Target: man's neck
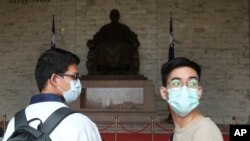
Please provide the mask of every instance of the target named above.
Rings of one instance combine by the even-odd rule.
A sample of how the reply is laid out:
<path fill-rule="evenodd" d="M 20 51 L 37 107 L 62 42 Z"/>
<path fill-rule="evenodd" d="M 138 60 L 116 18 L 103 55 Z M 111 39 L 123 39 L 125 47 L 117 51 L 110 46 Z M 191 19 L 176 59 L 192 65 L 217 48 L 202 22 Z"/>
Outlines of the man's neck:
<path fill-rule="evenodd" d="M 176 129 L 177 128 L 182 128 L 187 127 L 187 126 L 195 121 L 200 120 L 198 119 L 204 118 L 203 115 L 200 115 L 202 114 L 197 111 L 195 110 L 193 111 L 186 116 L 185 117 L 181 117 L 176 114 L 173 112 L 171 112 Z"/>
<path fill-rule="evenodd" d="M 50 93 L 51 94 L 52 93 L 60 96 L 62 94 L 57 93 L 59 92 L 57 91 L 53 88 L 50 86 L 45 87 L 44 89 L 42 89 L 40 93 L 47 94 L 45 93 Z"/>

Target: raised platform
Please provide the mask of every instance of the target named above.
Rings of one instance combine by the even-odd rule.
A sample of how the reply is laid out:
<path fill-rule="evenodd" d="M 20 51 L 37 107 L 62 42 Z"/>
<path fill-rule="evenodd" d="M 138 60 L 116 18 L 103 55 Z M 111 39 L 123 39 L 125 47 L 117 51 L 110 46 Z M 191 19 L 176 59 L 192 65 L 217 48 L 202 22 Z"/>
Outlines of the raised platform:
<path fill-rule="evenodd" d="M 83 79 L 81 81 L 83 88 L 82 93 L 78 100 L 77 100 L 69 106 L 74 109 L 83 113 L 91 118 L 94 122 L 99 123 L 108 123 L 114 120 L 115 115 L 119 116 L 119 120 L 126 123 L 135 123 L 146 122 L 150 121 L 150 118 L 152 115 L 156 115 L 155 104 L 155 90 L 152 81 L 148 80 L 99 80 L 92 80 L 94 79 L 89 80 Z M 157 117 L 156 121 L 160 121 Z"/>

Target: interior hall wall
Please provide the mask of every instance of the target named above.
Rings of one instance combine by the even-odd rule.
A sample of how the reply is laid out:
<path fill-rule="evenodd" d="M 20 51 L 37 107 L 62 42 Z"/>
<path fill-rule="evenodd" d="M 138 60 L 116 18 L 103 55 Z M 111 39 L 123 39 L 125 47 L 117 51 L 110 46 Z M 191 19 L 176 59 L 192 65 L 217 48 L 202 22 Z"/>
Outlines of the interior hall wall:
<path fill-rule="evenodd" d="M 210 116 L 216 123 L 226 124 L 230 123 L 232 116 L 237 116 L 238 123 L 246 123 L 248 119 L 250 103 L 249 32 L 249 23 L 248 0 L 243 0 L 239 1 L 235 0 L 197 0 L 189 1 L 181 0 L 177 1 L 173 0 L 130 0 L 126 1 L 120 0 L 53 0 L 38 2 L 32 0 L 22 3 L 23 2 L 0 1 L 0 69 L 2 81 L 0 81 L 0 114 L 7 114 L 9 118 L 18 110 L 28 104 L 31 96 L 35 94 L 39 93 L 36 84 L 34 76 L 34 70 L 37 59 L 42 52 L 50 48 L 51 36 L 52 15 L 55 15 L 56 37 L 56 44 L 58 48 L 65 49 L 77 54 L 81 58 L 80 71 L 81 74 L 88 74 L 85 65 L 87 58 L 87 53 L 88 49 L 86 45 L 87 40 L 92 39 L 94 34 L 99 30 L 101 26 L 110 22 L 109 15 L 110 10 L 114 8 L 119 9 L 121 17 L 120 22 L 126 24 L 137 34 L 141 44 L 139 48 L 140 58 L 140 74 L 144 75 L 155 84 L 157 111 L 162 120 L 166 118 L 168 114 L 166 110 L 166 102 L 161 99 L 158 90 L 161 85 L 160 71 L 161 65 L 167 61 L 168 54 L 169 34 L 169 19 L 171 14 L 173 18 L 175 45 L 175 53 L 176 57 L 187 57 L 201 64 L 203 70 L 201 83 L 204 89 L 204 93 L 201 100 L 200 109 L 205 115 Z"/>
<path fill-rule="evenodd" d="M 172 13 L 173 20 L 175 43 L 175 57 L 187 57 L 197 62 L 201 65 L 202 69 L 201 83 L 203 87 L 203 95 L 200 102 L 200 109 L 205 115 L 210 117 L 218 123 L 227 124 L 232 122 L 232 117 L 236 116 L 238 123 L 246 123 L 248 119 L 250 102 L 250 79 L 249 56 L 249 25 L 248 0 L 236 1 L 238 0 L 199 0 L 189 1 L 181 0 L 177 1 L 171 0 L 167 2 L 163 0 L 158 0 L 157 7 L 158 14 L 157 23 L 157 27 L 158 39 L 157 37 L 159 60 L 159 66 L 168 59 L 166 48 L 167 47 L 169 35 L 165 33 L 169 30 L 169 18 Z M 165 104 L 165 102 L 158 101 L 160 110 Z M 163 108 L 160 112 L 165 113 Z M 160 80 L 158 85 L 161 85 Z"/>

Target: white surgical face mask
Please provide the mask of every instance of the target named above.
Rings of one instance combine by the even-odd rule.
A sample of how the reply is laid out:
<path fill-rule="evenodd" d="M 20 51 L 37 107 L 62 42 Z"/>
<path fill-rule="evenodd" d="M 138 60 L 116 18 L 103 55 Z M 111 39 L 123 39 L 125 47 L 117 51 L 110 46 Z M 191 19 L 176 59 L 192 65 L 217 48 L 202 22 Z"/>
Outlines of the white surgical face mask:
<path fill-rule="evenodd" d="M 189 87 L 184 86 L 180 88 L 172 88 L 167 90 L 168 92 L 168 98 L 167 102 L 168 102 L 172 110 L 178 115 L 182 117 L 184 117 L 187 115 L 195 108 L 199 105 L 199 93 L 197 89 L 187 88 Z"/>
<path fill-rule="evenodd" d="M 63 92 L 63 96 L 67 104 L 68 104 L 74 101 L 78 98 L 81 93 L 82 86 L 80 80 L 78 79 L 76 80 L 71 80 L 69 81 L 70 87 L 71 88 L 67 91 L 62 90 L 59 86 L 58 89 L 59 89 Z"/>

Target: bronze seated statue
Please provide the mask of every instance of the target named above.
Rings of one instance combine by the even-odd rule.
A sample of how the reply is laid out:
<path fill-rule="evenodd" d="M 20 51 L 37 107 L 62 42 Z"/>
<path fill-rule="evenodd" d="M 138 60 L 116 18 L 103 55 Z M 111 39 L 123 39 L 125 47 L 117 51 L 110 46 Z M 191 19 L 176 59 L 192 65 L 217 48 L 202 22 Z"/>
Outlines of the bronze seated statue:
<path fill-rule="evenodd" d="M 100 30 L 100 31 L 95 34 L 93 39 L 88 41 L 87 44 L 89 51 L 87 57 L 87 61 L 86 65 L 88 70 L 88 75 L 137 75 L 139 71 L 139 57 L 138 48 L 140 44 L 135 33 L 130 30 L 129 27 L 123 24 L 119 23 L 119 10 L 113 9 L 110 14 L 111 23 L 104 25 Z"/>

